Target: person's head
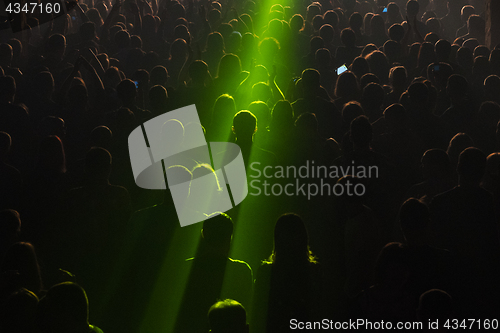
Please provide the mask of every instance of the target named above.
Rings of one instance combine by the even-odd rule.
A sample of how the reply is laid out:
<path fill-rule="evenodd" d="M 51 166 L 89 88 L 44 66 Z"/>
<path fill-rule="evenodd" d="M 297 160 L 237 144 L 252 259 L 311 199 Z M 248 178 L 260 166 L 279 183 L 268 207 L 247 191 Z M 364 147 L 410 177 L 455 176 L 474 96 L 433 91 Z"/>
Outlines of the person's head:
<path fill-rule="evenodd" d="M 394 41 L 399 42 L 402 40 L 405 34 L 405 32 L 404 28 L 401 24 L 395 23 L 389 29 L 389 38 Z"/>
<path fill-rule="evenodd" d="M 426 151 L 423 155 L 421 159 L 421 167 L 423 175 L 425 179 L 437 179 L 441 180 L 449 176 L 451 172 L 451 164 L 450 159 L 448 155 L 444 150 L 438 149 L 431 149 Z"/>
<path fill-rule="evenodd" d="M 222 36 L 219 32 L 213 32 L 208 35 L 207 39 L 207 43 L 206 47 L 207 51 L 212 52 L 222 52 L 225 48 L 224 44 L 224 40 Z"/>
<path fill-rule="evenodd" d="M 5 162 L 9 153 L 11 148 L 12 142 L 11 136 L 7 133 L 2 131 L 1 133 L 0 131 L 0 162 Z"/>
<path fill-rule="evenodd" d="M 135 100 L 137 96 L 137 89 L 134 82 L 130 79 L 126 79 L 121 81 L 118 85 L 116 89 L 117 93 L 118 96 L 124 106 L 127 106 L 135 103 Z"/>
<path fill-rule="evenodd" d="M 254 114 L 246 110 L 237 112 L 233 119 L 233 131 L 238 139 L 247 139 L 252 137 L 257 130 L 257 119 Z"/>
<path fill-rule="evenodd" d="M 236 78 L 240 75 L 241 71 L 241 64 L 240 60 L 238 56 L 233 54 L 226 54 L 221 58 L 218 69 L 218 76 L 219 78 L 228 80 Z"/>
<path fill-rule="evenodd" d="M 358 31 L 362 28 L 363 24 L 363 17 L 360 13 L 356 12 L 352 14 L 351 15 L 349 19 L 349 24 L 350 28 L 354 30 L 354 31 Z"/>
<path fill-rule="evenodd" d="M 395 66 L 397 67 L 392 67 L 389 74 L 389 84 L 393 87 L 391 88 L 399 89 L 403 89 L 406 87 L 407 81 L 407 72 L 405 67 L 401 66 Z"/>
<path fill-rule="evenodd" d="M 255 115 L 259 122 L 259 126 L 262 128 L 266 128 L 268 127 L 271 116 L 269 106 L 265 103 L 261 101 L 253 101 L 248 107 L 248 111 Z"/>
<path fill-rule="evenodd" d="M 362 103 L 365 110 L 380 110 L 384 102 L 385 97 L 385 93 L 383 88 L 380 84 L 374 83 L 370 83 L 363 88 L 362 95 Z M 375 120 L 378 118 L 374 119 Z"/>
<path fill-rule="evenodd" d="M 378 76 L 372 73 L 367 73 L 360 78 L 362 79 L 359 79 L 359 87 L 362 89 L 371 83 L 376 83 L 381 84 L 379 79 Z"/>
<path fill-rule="evenodd" d="M 307 6 L 306 19 L 308 22 L 312 22 L 313 17 L 321 14 L 321 6 L 318 2 L 314 2 Z"/>
<path fill-rule="evenodd" d="M 420 201 L 414 198 L 410 198 L 404 202 L 400 209 L 399 216 L 399 221 L 405 238 L 409 245 L 411 245 L 416 242 L 420 242 L 425 241 L 425 238 L 430 221 L 430 213 L 428 207 Z"/>
<path fill-rule="evenodd" d="M 95 27 L 96 27 L 99 29 L 103 24 L 104 23 L 101 16 L 100 12 L 95 8 L 90 8 L 86 13 L 87 17 L 89 18 L 90 22 L 94 23 Z"/>
<path fill-rule="evenodd" d="M 400 22 L 402 21 L 402 17 L 399 5 L 395 2 L 390 2 L 387 6 L 387 13 L 388 21 L 391 22 Z"/>
<path fill-rule="evenodd" d="M 403 286 L 409 277 L 410 270 L 408 257 L 406 248 L 400 243 L 394 242 L 392 243 L 388 243 L 380 252 L 375 265 L 375 281 L 383 288 L 397 289 Z"/>
<path fill-rule="evenodd" d="M 294 114 L 293 109 L 289 101 L 285 100 L 279 100 L 274 106 L 272 111 L 272 115 L 270 125 L 270 130 L 291 130 L 293 123 Z"/>
<path fill-rule="evenodd" d="M 13 103 L 16 92 L 16 84 L 15 79 L 11 76 L 1 76 L 0 79 L 0 102 L 5 103 Z"/>
<path fill-rule="evenodd" d="M 274 38 L 272 37 L 267 37 L 262 40 L 259 44 L 259 52 L 265 61 L 268 62 L 273 61 L 276 56 L 278 52 L 280 49 L 280 45 L 278 41 Z"/>
<path fill-rule="evenodd" d="M 150 83 L 152 86 L 157 85 L 165 85 L 167 81 L 168 77 L 168 73 L 166 68 L 163 66 L 159 65 L 154 67 L 151 71 L 150 76 Z"/>
<path fill-rule="evenodd" d="M 354 119 L 365 114 L 363 108 L 359 102 L 355 101 L 352 101 L 345 104 L 344 105 L 342 111 L 342 121 L 344 125 L 344 126 L 348 127 Z"/>
<path fill-rule="evenodd" d="M 481 16 L 477 15 L 474 14 L 469 17 L 467 23 L 469 34 L 479 35 L 480 36 L 485 34 L 485 21 Z"/>
<path fill-rule="evenodd" d="M 252 87 L 251 93 L 251 97 L 253 101 L 262 101 L 267 103 L 272 96 L 272 91 L 268 84 L 263 82 L 257 82 L 259 83 L 255 83 Z"/>
<path fill-rule="evenodd" d="M 330 51 L 326 48 L 321 48 L 316 51 L 315 56 L 315 62 L 317 67 L 323 67 L 323 66 L 327 68 L 330 67 L 331 63 L 332 60 Z"/>
<path fill-rule="evenodd" d="M 289 23 L 292 32 L 297 33 L 302 29 L 304 24 L 304 20 L 302 16 L 299 14 L 294 14 L 291 18 Z"/>
<path fill-rule="evenodd" d="M 446 90 L 449 97 L 452 102 L 461 101 L 467 95 L 468 91 L 468 83 L 465 77 L 457 74 L 452 74 L 448 79 Z"/>
<path fill-rule="evenodd" d="M 359 90 L 357 78 L 353 73 L 349 71 L 344 71 L 337 79 L 335 91 L 335 96 L 338 97 L 348 98 L 354 96 L 358 96 Z"/>
<path fill-rule="evenodd" d="M 302 84 L 304 95 L 304 96 L 308 97 L 315 96 L 318 92 L 319 87 L 320 89 L 320 78 L 321 78 L 320 74 L 317 70 L 313 69 L 307 69 L 302 72 L 301 80 L 302 78 Z"/>
<path fill-rule="evenodd" d="M 470 5 L 465 5 L 467 6 L 462 7 L 461 12 L 461 19 L 464 25 L 465 24 L 467 23 L 470 16 L 476 14 L 475 8 L 474 7 Z"/>
<path fill-rule="evenodd" d="M 313 54 L 319 49 L 325 47 L 325 43 L 321 36 L 315 36 L 310 39 L 310 44 L 309 42 L 310 48 L 310 53 Z"/>
<path fill-rule="evenodd" d="M 427 42 L 425 42 L 421 44 L 418 56 L 418 67 L 421 69 L 426 69 L 429 64 L 436 61 L 434 48 L 434 44 Z"/>
<path fill-rule="evenodd" d="M 362 89 L 368 85 L 368 84 L 373 83 L 381 84 L 381 82 L 377 75 L 376 75 L 372 73 L 367 73 L 363 75 L 359 81 L 359 85 L 361 89 Z"/>
<path fill-rule="evenodd" d="M 66 39 L 63 35 L 59 34 L 54 34 L 49 37 L 49 39 L 46 45 L 46 52 L 53 57 L 57 59 L 62 59 L 64 55 L 66 48 Z"/>
<path fill-rule="evenodd" d="M 0 66 L 3 67 L 9 67 L 11 64 L 13 57 L 13 49 L 11 45 L 7 43 L 4 43 L 0 44 Z"/>
<path fill-rule="evenodd" d="M 427 30 L 428 31 L 438 35 L 439 36 L 443 35 L 442 34 L 442 29 L 441 24 L 439 19 L 435 17 L 432 17 L 428 19 L 427 20 L 425 23 Z"/>
<path fill-rule="evenodd" d="M 95 39 L 96 37 L 96 30 L 94 22 L 89 21 L 82 24 L 79 31 L 80 36 L 83 41 L 90 41 Z"/>
<path fill-rule="evenodd" d="M 208 317 L 210 333 L 249 333 L 249 326 L 246 317 L 246 309 L 238 302 L 227 298 L 226 300 L 217 302 L 211 306 L 208 312 Z"/>
<path fill-rule="evenodd" d="M 0 210 L 0 243 L 3 246 L 10 246 L 15 243 L 18 239 L 21 232 L 21 221 L 20 214 L 16 210 L 10 209 Z"/>
<path fill-rule="evenodd" d="M 488 100 L 492 100 L 498 98 L 498 91 L 500 91 L 500 77 L 496 75 L 489 75 L 484 81 L 484 86 L 485 96 Z"/>
<path fill-rule="evenodd" d="M 480 182 L 484 174 L 486 166 L 486 155 L 480 150 L 476 148 L 470 147 L 460 153 L 459 159 L 457 167 L 457 171 L 459 175 L 459 184 L 468 184 L 479 185 Z"/>
<path fill-rule="evenodd" d="M 395 103 L 389 106 L 384 110 L 383 114 L 384 118 L 387 128 L 387 133 L 394 132 L 406 131 L 407 118 L 406 111 L 403 105 Z"/>
<path fill-rule="evenodd" d="M 108 127 L 104 126 L 97 126 L 91 131 L 89 140 L 90 144 L 90 147 L 100 147 L 104 149 L 109 149 L 111 146 L 113 138 L 113 136 L 112 132 Z"/>
<path fill-rule="evenodd" d="M 484 45 L 478 45 L 474 50 L 473 54 L 474 58 L 481 56 L 488 58 L 490 57 L 490 51 L 488 47 Z"/>
<path fill-rule="evenodd" d="M 218 212 L 209 216 L 203 223 L 202 235 L 204 243 L 208 248 L 216 250 L 218 249 L 228 253 L 233 233 L 233 222 L 231 218 L 225 213 Z"/>
<path fill-rule="evenodd" d="M 338 14 L 333 10 L 328 10 L 324 15 L 324 23 L 326 24 L 330 24 L 334 29 L 338 27 L 337 26 L 339 22 Z"/>
<path fill-rule="evenodd" d="M 186 59 L 187 59 L 188 53 L 188 46 L 187 42 L 183 39 L 182 38 L 178 38 L 172 42 L 170 49 L 170 59 L 173 60 L 181 62 L 183 64 Z"/>
<path fill-rule="evenodd" d="M 120 30 L 115 33 L 114 38 L 115 43 L 119 50 L 120 49 L 124 49 L 129 47 L 130 45 L 130 35 L 127 31 L 123 30 Z"/>
<path fill-rule="evenodd" d="M 63 144 L 60 138 L 54 135 L 51 135 L 42 139 L 39 150 L 39 154 L 37 164 L 37 170 L 44 173 L 66 173 L 66 164 L 65 153 L 64 149 Z"/>
<path fill-rule="evenodd" d="M 486 161 L 486 165 L 485 174 L 489 177 L 493 176 L 493 175 L 497 177 L 500 175 L 500 152 L 496 152 L 489 154 Z"/>
<path fill-rule="evenodd" d="M 19 242 L 11 245 L 5 254 L 3 262 L 1 266 L 0 272 L 13 271 L 17 271 L 19 275 L 16 279 L 15 282 L 19 288 L 25 288 L 35 293 L 39 293 L 43 287 L 37 256 L 34 248 L 31 243 L 23 242 Z"/>
<path fill-rule="evenodd" d="M 156 114 L 161 114 L 167 111 L 168 105 L 168 95 L 167 91 L 162 85 L 156 85 L 151 87 L 148 94 L 150 107 L 152 112 Z"/>
<path fill-rule="evenodd" d="M 451 51 L 451 43 L 448 41 L 444 39 L 440 39 L 435 45 L 435 54 L 438 62 L 448 62 L 450 57 Z"/>
<path fill-rule="evenodd" d="M 188 29 L 185 25 L 181 24 L 179 25 L 177 25 L 174 29 L 174 39 L 180 38 L 184 40 L 187 44 L 190 44 L 191 39 L 191 35 Z"/>
<path fill-rule="evenodd" d="M 364 75 L 370 72 L 370 68 L 368 63 L 364 57 L 359 56 L 354 59 L 349 68 L 350 71 L 354 73 L 356 77 L 360 78 Z"/>
<path fill-rule="evenodd" d="M 418 1 L 416 0 L 409 0 L 406 4 L 406 9 L 408 17 L 412 18 L 416 17 L 420 10 L 420 5 Z"/>
<path fill-rule="evenodd" d="M 317 15 L 313 17 L 312 24 L 314 31 L 319 31 L 319 30 L 323 24 L 324 20 L 322 15 Z"/>
<path fill-rule="evenodd" d="M 473 75 L 476 79 L 480 79 L 482 82 L 489 75 L 490 71 L 490 66 L 488 58 L 484 56 L 477 56 L 474 61 L 473 70 Z"/>
<path fill-rule="evenodd" d="M 98 147 L 92 147 L 87 153 L 85 159 L 85 172 L 89 178 L 100 180 L 108 180 L 111 170 L 112 160 L 111 154 L 105 149 Z"/>
<path fill-rule="evenodd" d="M 460 153 L 467 148 L 474 146 L 474 142 L 470 136 L 464 133 L 458 133 L 451 139 L 447 148 L 447 153 L 453 166 L 456 167 Z"/>
<path fill-rule="evenodd" d="M 370 23 L 370 28 L 372 36 L 386 36 L 386 31 L 385 22 L 382 16 L 377 14 L 371 18 Z"/>
<path fill-rule="evenodd" d="M 274 246 L 273 253 L 271 256 L 270 261 L 279 265 L 281 264 L 285 265 L 309 263 L 316 261 L 309 248 L 308 241 L 308 235 L 306 227 L 301 217 L 296 214 L 288 213 L 279 217 L 276 223 L 274 231 Z"/>
<path fill-rule="evenodd" d="M 84 332 L 89 329 L 89 324 L 88 319 L 89 313 L 88 300 L 85 290 L 77 284 L 72 282 L 64 282 L 55 285 L 50 288 L 44 298 L 41 299 L 39 305 L 39 316 L 41 319 L 41 325 L 45 331 L 50 332 L 78 331 L 80 330 Z"/>
<path fill-rule="evenodd" d="M 214 104 L 212 115 L 212 124 L 220 125 L 220 122 L 224 122 L 229 116 L 231 120 L 236 113 L 236 108 L 235 101 L 232 96 L 227 94 L 223 94 L 217 98 Z"/>
<path fill-rule="evenodd" d="M 379 51 L 374 51 L 366 56 L 366 60 L 367 60 L 370 66 L 371 71 L 378 77 L 381 82 L 385 84 L 387 82 L 390 66 L 387 57 L 383 52 Z"/>
<path fill-rule="evenodd" d="M 443 323 L 449 319 L 454 318 L 454 309 L 453 300 L 451 296 L 446 292 L 442 290 L 436 289 L 432 289 L 425 292 L 420 296 L 419 300 L 419 304 L 417 310 L 417 316 L 418 320 L 428 322 L 433 322 L 437 321 L 441 323 L 439 328 L 442 328 Z"/>
<path fill-rule="evenodd" d="M 367 117 L 365 116 L 359 116 L 352 121 L 350 125 L 350 138 L 355 148 L 362 149 L 368 149 L 370 145 L 372 138 L 372 127 Z"/>
<path fill-rule="evenodd" d="M 367 56 L 372 52 L 378 50 L 378 47 L 374 44 L 367 44 L 363 49 L 361 55 L 362 57 L 366 57 Z"/>
<path fill-rule="evenodd" d="M 319 30 L 319 35 L 325 43 L 330 44 L 332 41 L 335 35 L 333 27 L 329 24 L 323 24 Z"/>
<path fill-rule="evenodd" d="M 341 35 L 341 40 L 345 47 L 354 47 L 356 42 L 356 36 L 353 30 L 349 28 L 346 28 L 342 30 Z"/>
<path fill-rule="evenodd" d="M 307 112 L 305 112 L 298 116 L 295 122 L 295 125 L 297 132 L 300 136 L 309 137 L 314 136 L 317 134 L 318 130 L 318 122 L 315 114 Z"/>
<path fill-rule="evenodd" d="M 39 95 L 40 97 L 50 99 L 54 90 L 54 80 L 52 74 L 48 71 L 43 71 L 37 74 L 36 74 L 34 78 L 32 84 L 34 88 L 35 86 L 35 93 Z"/>
<path fill-rule="evenodd" d="M 366 35 L 371 35 L 371 19 L 372 19 L 374 15 L 372 12 L 369 12 L 365 14 L 363 21 L 363 29 Z"/>
<path fill-rule="evenodd" d="M 398 42 L 391 40 L 389 40 L 384 43 L 383 47 L 383 51 L 387 57 L 390 64 L 397 63 L 399 63 L 402 54 L 402 50 L 401 46 Z"/>

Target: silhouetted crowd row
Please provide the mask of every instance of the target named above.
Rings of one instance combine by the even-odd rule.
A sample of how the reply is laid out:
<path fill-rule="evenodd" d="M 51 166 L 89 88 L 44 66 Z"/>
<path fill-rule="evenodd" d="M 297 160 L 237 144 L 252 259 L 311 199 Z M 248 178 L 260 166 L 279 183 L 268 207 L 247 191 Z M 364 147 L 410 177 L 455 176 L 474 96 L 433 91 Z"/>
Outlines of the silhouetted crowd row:
<path fill-rule="evenodd" d="M 486 47 L 485 0 L 330 0 L 312 1 L 190 0 L 85 0 L 79 3 L 64 3 L 67 13 L 52 17 L 35 13 L 13 14 L 0 25 L 0 289 L 0 333 L 117 332 L 290 332 L 292 321 L 312 324 L 327 318 L 337 321 L 362 318 L 373 321 L 424 322 L 439 320 L 441 329 L 448 319 L 500 319 L 500 47 Z M 175 131 L 177 141 L 164 143 L 181 147 L 194 128 L 202 126 L 207 141 L 230 141 L 240 146 L 249 181 L 257 178 L 251 172 L 256 161 L 260 167 L 351 166 L 377 167 L 376 177 L 313 178 L 302 180 L 310 184 L 362 184 L 366 191 L 360 196 L 249 195 L 241 204 L 223 213 L 195 208 L 208 217 L 204 222 L 180 228 L 170 191 L 146 190 L 136 186 L 129 156 L 128 137 L 132 130 L 161 114 L 195 103 L 200 123 L 171 123 L 162 130 Z M 192 180 L 211 173 L 221 191 L 227 190 L 209 161 L 187 159 L 172 170 L 189 183 L 185 196 L 205 195 Z M 296 179 L 269 180 L 284 186 Z"/>

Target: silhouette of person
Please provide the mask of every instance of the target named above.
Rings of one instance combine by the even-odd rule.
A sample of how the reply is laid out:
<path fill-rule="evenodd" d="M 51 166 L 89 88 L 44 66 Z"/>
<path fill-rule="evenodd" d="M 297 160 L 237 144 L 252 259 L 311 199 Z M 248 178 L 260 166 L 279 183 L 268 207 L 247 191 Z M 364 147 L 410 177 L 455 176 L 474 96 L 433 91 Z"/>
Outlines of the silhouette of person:
<path fill-rule="evenodd" d="M 399 214 L 399 220 L 402 232 L 407 246 L 411 273 L 410 276 L 409 286 L 416 297 L 430 288 L 442 288 L 440 289 L 451 291 L 453 287 L 451 277 L 455 272 L 453 267 L 454 263 L 451 252 L 431 246 L 432 240 L 430 213 L 428 207 L 423 203 L 414 198 L 410 198 L 402 204 Z"/>
<path fill-rule="evenodd" d="M 451 251 L 460 260 L 461 276 L 460 300 L 466 304 L 464 311 L 471 315 L 475 314 L 483 316 L 497 308 L 486 305 L 499 294 L 494 281 L 497 277 L 498 271 L 498 253 L 499 243 L 493 198 L 492 194 L 480 187 L 480 183 L 485 171 L 486 161 L 486 155 L 477 148 L 467 148 L 460 155 L 457 170 L 459 177 L 458 186 L 433 198 L 430 206 L 436 239 L 436 244 Z M 477 293 L 483 294 L 485 290 L 489 290 L 481 301 L 477 300 Z M 469 285 L 468 289 L 463 289 L 463 285 Z"/>
<path fill-rule="evenodd" d="M 249 111 L 244 110 L 237 113 L 236 114 L 233 119 L 233 125 L 232 129 L 236 137 L 236 144 L 240 146 L 245 164 L 249 165 L 254 162 L 259 162 L 263 165 L 274 165 L 276 157 L 273 153 L 258 147 L 253 142 L 253 137 L 257 130 L 257 118 Z"/>
<path fill-rule="evenodd" d="M 284 214 L 277 220 L 274 235 L 274 248 L 268 262 L 264 263 L 258 270 L 255 285 L 254 301 L 252 311 L 253 318 L 251 325 L 257 332 L 288 332 L 291 318 L 301 321 L 308 321 L 320 313 L 318 307 L 320 307 L 319 296 L 320 285 L 318 268 L 316 264 L 316 259 L 309 248 L 307 231 L 303 221 L 297 214 Z"/>
<path fill-rule="evenodd" d="M 20 208 L 20 203 L 22 187 L 22 177 L 19 170 L 7 163 L 9 154 L 12 144 L 11 136 L 5 132 L 0 132 L 0 209 Z"/>
<path fill-rule="evenodd" d="M 204 319 L 206 315 L 206 309 L 218 299 L 237 299 L 244 305 L 249 306 L 251 301 L 253 286 L 252 270 L 248 264 L 242 261 L 230 258 L 229 253 L 234 226 L 230 216 L 219 212 L 210 216 L 203 222 L 202 239 L 199 250 L 194 258 L 187 259 L 182 269 L 188 272 L 188 279 L 181 302 L 174 332 L 193 332 L 206 330 L 206 323 Z"/>
<path fill-rule="evenodd" d="M 38 321 L 38 326 L 41 332 L 46 333 L 60 333 L 68 331 L 82 333 L 102 333 L 101 329 L 93 325 L 89 324 L 89 304 L 86 292 L 82 287 L 75 283 L 71 282 L 65 282 L 53 286 L 48 290 L 46 295 L 40 300 L 37 313 Z"/>
<path fill-rule="evenodd" d="M 37 296 L 32 292 L 24 288 L 21 288 L 8 296 L 2 303 L 0 306 L 1 310 L 0 321 L 0 330 L 3 332 L 19 332 L 28 333 L 37 331 L 36 320 L 37 307 L 39 300 Z"/>
<path fill-rule="evenodd" d="M 422 156 L 421 161 L 421 171 L 424 178 L 423 182 L 413 185 L 409 190 L 407 194 L 407 198 L 416 198 L 420 200 L 424 203 L 429 204 L 435 196 L 453 188 L 454 183 L 450 160 L 446 152 L 440 149 L 427 150 Z"/>

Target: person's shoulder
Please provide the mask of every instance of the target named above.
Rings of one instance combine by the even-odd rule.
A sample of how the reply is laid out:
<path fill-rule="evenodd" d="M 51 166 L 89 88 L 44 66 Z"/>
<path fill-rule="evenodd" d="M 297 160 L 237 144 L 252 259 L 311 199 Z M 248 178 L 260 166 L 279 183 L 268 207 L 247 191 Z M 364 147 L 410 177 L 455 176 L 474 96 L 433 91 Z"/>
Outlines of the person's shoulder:
<path fill-rule="evenodd" d="M 251 273 L 252 270 L 250 266 L 247 262 L 240 260 L 236 259 L 228 258 L 228 262 L 232 265 L 236 267 L 242 268 L 246 270 L 248 269 Z"/>
<path fill-rule="evenodd" d="M 108 184 L 107 188 L 111 191 L 112 191 L 119 194 L 127 194 L 127 196 L 129 192 L 125 187 L 118 185 L 116 185 Z"/>
<path fill-rule="evenodd" d="M 93 325 L 89 325 L 89 333 L 103 333 L 103 331 L 98 327 Z"/>
<path fill-rule="evenodd" d="M 452 197 L 456 196 L 457 192 L 459 192 L 460 191 L 458 186 L 449 190 L 436 195 L 431 202 L 431 204 L 441 203 L 447 200 Z"/>
<path fill-rule="evenodd" d="M 19 170 L 13 166 L 9 164 L 5 163 L 0 163 L 0 169 L 3 176 L 14 177 L 21 177 L 21 174 Z"/>

